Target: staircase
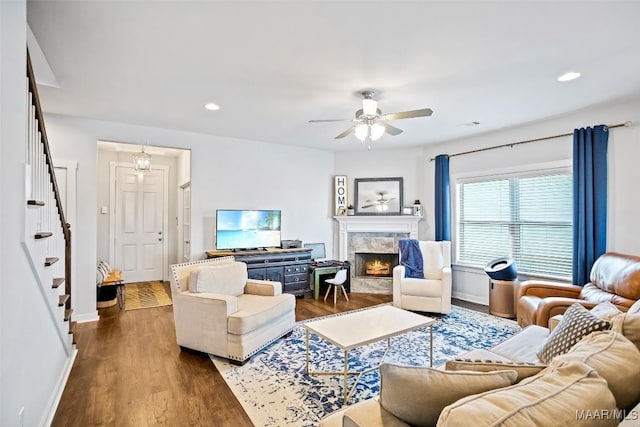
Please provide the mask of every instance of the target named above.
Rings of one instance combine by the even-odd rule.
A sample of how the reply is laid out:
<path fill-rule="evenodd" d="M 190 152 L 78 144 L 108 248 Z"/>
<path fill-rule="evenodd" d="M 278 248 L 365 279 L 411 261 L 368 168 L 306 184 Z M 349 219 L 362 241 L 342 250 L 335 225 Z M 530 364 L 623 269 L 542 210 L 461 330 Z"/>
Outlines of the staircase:
<path fill-rule="evenodd" d="M 28 112 L 26 117 L 27 135 L 27 146 L 25 164 L 25 215 L 23 244 L 52 320 L 57 326 L 58 333 L 69 356 L 74 350 L 75 342 L 74 327 L 76 323 L 72 321 L 71 294 L 71 236 L 70 225 L 65 221 L 64 206 L 56 180 L 35 80 L 29 54 L 27 53 Z"/>

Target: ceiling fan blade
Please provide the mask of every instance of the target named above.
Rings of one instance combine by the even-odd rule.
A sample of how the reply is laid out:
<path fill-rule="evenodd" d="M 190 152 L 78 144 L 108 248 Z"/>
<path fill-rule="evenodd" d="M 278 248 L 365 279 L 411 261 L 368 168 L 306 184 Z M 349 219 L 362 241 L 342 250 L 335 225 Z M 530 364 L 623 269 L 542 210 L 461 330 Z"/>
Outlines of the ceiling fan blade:
<path fill-rule="evenodd" d="M 351 122 L 355 120 L 353 119 L 320 119 L 318 120 L 309 120 L 310 123 L 333 122 Z"/>
<path fill-rule="evenodd" d="M 334 139 L 340 139 L 345 137 L 354 132 L 356 127 L 354 126 L 352 126 L 352 127 L 343 132 L 335 137 Z"/>
<path fill-rule="evenodd" d="M 360 208 L 364 209 L 369 208 L 375 206 L 374 204 L 370 204 L 368 205 L 364 205 Z"/>
<path fill-rule="evenodd" d="M 395 113 L 386 114 L 383 119 L 390 120 L 394 120 L 411 118 L 420 117 L 431 116 L 433 113 L 432 109 L 426 108 L 424 109 L 407 111 Z"/>
<path fill-rule="evenodd" d="M 397 128 L 386 123 L 384 124 L 385 130 L 385 132 L 389 134 L 394 136 L 399 134 L 403 132 L 401 129 Z"/>

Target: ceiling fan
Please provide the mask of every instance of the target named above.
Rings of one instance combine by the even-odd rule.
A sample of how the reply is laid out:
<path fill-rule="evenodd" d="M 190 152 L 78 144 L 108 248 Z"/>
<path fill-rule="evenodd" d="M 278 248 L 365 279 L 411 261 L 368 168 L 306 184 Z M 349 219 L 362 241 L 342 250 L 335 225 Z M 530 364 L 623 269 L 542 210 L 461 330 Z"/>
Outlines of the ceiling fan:
<path fill-rule="evenodd" d="M 388 210 L 388 203 L 396 198 L 394 197 L 387 199 L 383 196 L 387 193 L 385 192 L 378 192 L 379 198 L 375 200 L 366 200 L 361 208 L 364 209 L 372 207 L 376 207 L 377 210 L 381 211 Z"/>
<path fill-rule="evenodd" d="M 411 118 L 432 116 L 433 111 L 427 108 L 387 114 L 383 115 L 381 111 L 378 107 L 378 101 L 373 98 L 374 90 L 362 91 L 363 101 L 363 108 L 356 111 L 354 119 L 333 119 L 309 120 L 313 123 L 324 122 L 330 122 L 349 121 L 355 124 L 345 131 L 336 136 L 334 139 L 340 139 L 354 133 L 359 140 L 363 142 L 367 139 L 376 140 L 386 133 L 394 136 L 403 132 L 402 130 L 389 124 L 388 121 Z"/>

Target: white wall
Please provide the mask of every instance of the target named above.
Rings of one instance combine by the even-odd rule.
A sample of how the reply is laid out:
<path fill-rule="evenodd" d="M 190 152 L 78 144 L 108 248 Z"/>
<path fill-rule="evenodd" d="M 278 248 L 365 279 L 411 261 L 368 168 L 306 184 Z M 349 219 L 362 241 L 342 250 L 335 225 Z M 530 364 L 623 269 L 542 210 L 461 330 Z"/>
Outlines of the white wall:
<path fill-rule="evenodd" d="M 48 310 L 45 298 L 40 289 L 23 249 L 22 242 L 26 199 L 24 182 L 26 96 L 26 2 L 22 0 L 0 1 L 0 182 L 2 186 L 0 199 L 2 204 L 0 227 L 1 262 L 0 299 L 0 426 L 15 426 L 20 425 L 19 412 L 23 409 L 23 426 L 45 425 L 56 405 L 56 399 L 64 384 L 65 375 L 73 360 L 66 352 Z"/>
<path fill-rule="evenodd" d="M 53 115 L 45 116 L 53 157 L 78 160 L 78 224 L 73 229 L 78 235 L 78 268 L 76 306 L 79 315 L 90 317 L 95 311 L 95 268 L 98 230 L 97 217 L 98 178 L 96 170 L 97 162 L 97 141 L 102 140 L 141 143 L 148 140 L 155 146 L 191 149 L 192 233 L 191 238 L 192 258 L 204 257 L 205 251 L 215 248 L 215 215 L 218 208 L 282 209 L 282 238 L 309 241 L 326 241 L 331 252 L 333 222 L 332 218 L 333 152 L 228 138 L 187 132 Z"/>
<path fill-rule="evenodd" d="M 97 223 L 97 260 L 109 260 L 109 234 L 110 220 L 114 208 L 109 206 L 110 196 L 110 162 L 132 163 L 132 153 L 103 150 L 99 149 L 97 170 L 98 180 L 98 197 L 96 209 L 98 218 Z M 176 223 L 178 214 L 178 187 L 176 183 L 177 175 L 177 161 L 176 157 L 152 155 L 152 168 L 157 165 L 168 166 L 168 236 L 166 236 L 168 247 L 168 263 L 172 264 L 177 262 L 177 248 L 178 228 Z M 105 214 L 100 213 L 103 206 L 109 208 Z M 165 273 L 167 278 L 169 272 L 167 268 Z M 112 267 L 118 268 L 113 264 Z"/>
<path fill-rule="evenodd" d="M 335 153 L 335 175 L 348 175 L 348 198 L 349 204 L 354 203 L 355 192 L 354 179 L 363 178 L 403 177 L 403 185 L 404 189 L 403 206 L 412 206 L 415 199 L 419 199 L 425 206 L 434 199 L 427 200 L 425 169 L 428 159 L 421 148 L 390 150 L 376 150 L 375 145 L 370 151 L 362 148 L 356 143 L 352 141 L 346 141 L 357 147 L 354 151 L 340 151 Z M 422 239 L 427 235 L 429 224 L 423 220 L 419 224 L 419 235 Z"/>
<path fill-rule="evenodd" d="M 640 201 L 637 195 L 637 184 L 640 180 L 640 170 L 637 166 L 640 155 L 640 127 L 610 129 L 608 161 L 609 180 L 608 187 L 608 237 L 607 250 L 640 255 L 640 223 L 637 219 L 637 214 L 640 210 Z M 608 106 L 592 108 L 551 120 L 462 140 L 426 147 L 425 154 L 430 159 L 439 154 L 452 154 L 464 151 L 564 133 L 570 133 L 576 128 L 601 124 L 614 124 L 630 121 L 640 124 L 640 101 L 631 101 Z M 549 140 L 450 158 L 450 173 L 453 181 L 457 174 L 477 172 L 517 166 L 563 160 L 572 162 L 572 136 Z M 454 266 L 453 285 L 454 296 L 484 304 L 488 303 L 488 280 L 482 269 Z M 426 170 L 426 199 L 430 202 L 425 204 L 428 238 L 434 238 L 433 204 L 434 194 L 434 162 L 428 162 Z"/>

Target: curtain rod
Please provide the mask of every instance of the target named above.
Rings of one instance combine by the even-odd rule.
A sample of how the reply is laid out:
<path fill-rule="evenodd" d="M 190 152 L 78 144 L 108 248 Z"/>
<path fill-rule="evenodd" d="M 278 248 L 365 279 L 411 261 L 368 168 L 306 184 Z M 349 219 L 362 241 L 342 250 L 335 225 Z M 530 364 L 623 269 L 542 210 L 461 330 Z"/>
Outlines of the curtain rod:
<path fill-rule="evenodd" d="M 511 143 L 477 149 L 453 154 L 449 155 L 449 158 L 463 155 L 486 151 L 499 148 L 510 147 L 517 145 L 546 140 L 553 139 L 561 137 L 572 136 L 573 132 L 569 133 L 561 134 L 527 140 Z M 613 125 L 609 126 L 605 126 L 609 129 L 621 127 L 628 127 L 632 126 L 632 121 L 626 121 L 626 122 Z M 430 162 L 435 160 L 435 158 L 431 158 Z"/>

